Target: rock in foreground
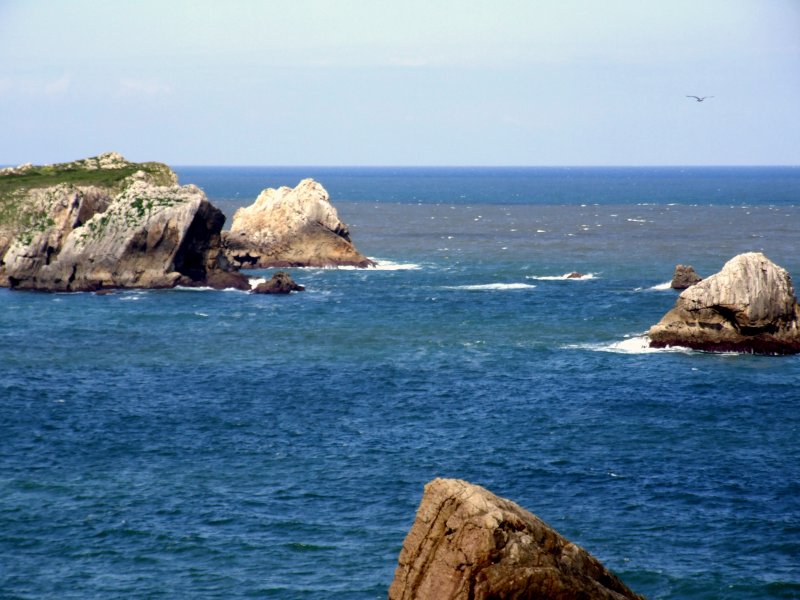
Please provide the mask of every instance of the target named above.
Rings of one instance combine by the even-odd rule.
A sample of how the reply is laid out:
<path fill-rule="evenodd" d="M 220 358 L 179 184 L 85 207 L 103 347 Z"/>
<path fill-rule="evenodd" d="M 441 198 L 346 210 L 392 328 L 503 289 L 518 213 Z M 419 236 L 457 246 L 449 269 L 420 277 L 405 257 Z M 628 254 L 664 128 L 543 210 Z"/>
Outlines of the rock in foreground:
<path fill-rule="evenodd" d="M 509 500 L 500 498 L 483 488 L 461 480 L 436 479 L 427 484 L 413 525 L 404 542 L 394 580 L 389 591 L 389 600 L 483 600 L 509 598 L 522 600 L 641 599 L 589 553 L 564 538 L 538 518 Z"/>
<path fill-rule="evenodd" d="M 351 240 L 347 226 L 339 220 L 336 210 L 330 202 L 328 193 L 323 186 L 312 179 L 304 179 L 293 189 L 285 186 L 278 189 L 269 188 L 262 191 L 253 205 L 238 209 L 234 215 L 230 231 L 223 234 L 225 253 L 232 264 L 240 268 L 300 267 L 306 266 L 317 267 L 351 266 L 362 267 L 374 266 L 373 262 L 356 250 Z"/>
<path fill-rule="evenodd" d="M 791 354 L 800 352 L 800 313 L 791 278 L 787 271 L 778 266 L 761 253 L 746 253 L 737 256 L 726 263 L 721 271 L 684 290 L 679 296 L 675 306 L 647 333 L 652 347 L 680 346 L 705 351 L 740 352 L 764 354 Z"/>
<path fill-rule="evenodd" d="M 42 167 L 25 166 L 0 173 L 0 284 L 13 288 L 52 291 L 86 291 L 113 288 L 163 288 L 178 285 L 205 285 L 210 274 L 227 270 L 228 263 L 221 251 L 220 235 L 225 218 L 196 185 L 178 186 L 175 174 L 165 165 L 158 163 L 130 163 L 114 152 L 93 158 Z"/>

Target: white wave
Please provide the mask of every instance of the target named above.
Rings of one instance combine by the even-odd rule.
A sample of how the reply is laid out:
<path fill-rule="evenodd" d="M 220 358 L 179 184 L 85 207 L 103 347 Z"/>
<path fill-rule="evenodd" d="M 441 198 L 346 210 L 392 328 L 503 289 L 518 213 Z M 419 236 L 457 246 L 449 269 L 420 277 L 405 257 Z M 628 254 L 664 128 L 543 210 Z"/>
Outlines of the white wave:
<path fill-rule="evenodd" d="M 378 258 L 368 257 L 377 264 L 373 267 L 369 267 L 367 270 L 395 271 L 406 270 L 419 270 L 423 268 L 422 266 L 416 263 L 404 263 Z"/>
<path fill-rule="evenodd" d="M 475 291 L 492 291 L 501 290 L 499 291 L 511 290 L 532 289 L 536 287 L 535 285 L 520 283 L 493 283 L 491 284 L 463 285 L 461 286 L 445 286 L 445 289 L 453 289 Z"/>
<path fill-rule="evenodd" d="M 652 222 L 645 219 L 635 218 L 628 218 L 626 219 L 628 222 L 637 223 L 647 223 Z"/>
<path fill-rule="evenodd" d="M 690 354 L 696 352 L 690 348 L 678 347 L 656 348 L 650 347 L 650 340 L 648 336 L 644 335 L 632 336 L 621 341 L 611 343 L 591 344 L 578 344 L 565 346 L 565 348 L 572 349 L 583 349 L 602 352 L 607 352 L 625 354 L 644 354 L 667 353 L 681 353 Z"/>
<path fill-rule="evenodd" d="M 637 292 L 644 291 L 666 291 L 671 289 L 671 281 L 666 282 L 662 283 L 646 288 L 636 288 L 633 290 Z"/>
<path fill-rule="evenodd" d="M 570 273 L 568 273 L 558 276 L 526 276 L 526 279 L 545 281 L 560 281 L 564 280 L 569 281 L 578 281 L 594 279 L 597 275 L 594 273 L 590 273 L 584 274 L 580 277 L 570 277 Z"/>
<path fill-rule="evenodd" d="M 423 268 L 421 265 L 414 263 L 402 263 L 384 259 L 369 257 L 376 264 L 370 267 L 342 266 L 320 267 L 299 267 L 300 269 L 315 270 L 346 270 L 361 271 L 365 272 L 370 271 L 389 271 L 412 270 L 419 270 Z"/>

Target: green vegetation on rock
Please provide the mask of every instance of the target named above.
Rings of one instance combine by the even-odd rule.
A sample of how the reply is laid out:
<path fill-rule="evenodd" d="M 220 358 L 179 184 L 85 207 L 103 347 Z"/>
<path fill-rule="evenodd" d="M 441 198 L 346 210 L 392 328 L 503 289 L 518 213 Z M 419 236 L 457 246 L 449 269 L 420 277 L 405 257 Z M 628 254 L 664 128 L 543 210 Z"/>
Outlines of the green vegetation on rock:
<path fill-rule="evenodd" d="M 3 214 L 13 211 L 14 197 L 33 189 L 44 188 L 66 183 L 78 186 L 92 186 L 108 190 L 112 195 L 122 190 L 126 179 L 138 171 L 143 171 L 151 176 L 155 185 L 171 185 L 175 183 L 175 175 L 166 164 L 155 162 L 137 163 L 127 162 L 120 155 L 108 154 L 73 162 L 42 166 L 29 166 L 0 170 L 0 225 L 5 221 Z"/>

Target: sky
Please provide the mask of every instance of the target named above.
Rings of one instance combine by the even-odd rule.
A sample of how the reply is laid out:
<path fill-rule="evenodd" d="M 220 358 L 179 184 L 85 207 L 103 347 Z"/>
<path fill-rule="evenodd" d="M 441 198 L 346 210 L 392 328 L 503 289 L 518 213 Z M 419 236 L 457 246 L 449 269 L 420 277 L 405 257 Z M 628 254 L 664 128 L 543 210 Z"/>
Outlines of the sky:
<path fill-rule="evenodd" d="M 800 0 L 210 0 L 0 0 L 0 164 L 49 164 L 115 151 L 134 161 L 156 160 L 173 165 L 461 165 L 465 166 L 800 165 Z M 700 104 L 686 95 L 712 96 Z"/>

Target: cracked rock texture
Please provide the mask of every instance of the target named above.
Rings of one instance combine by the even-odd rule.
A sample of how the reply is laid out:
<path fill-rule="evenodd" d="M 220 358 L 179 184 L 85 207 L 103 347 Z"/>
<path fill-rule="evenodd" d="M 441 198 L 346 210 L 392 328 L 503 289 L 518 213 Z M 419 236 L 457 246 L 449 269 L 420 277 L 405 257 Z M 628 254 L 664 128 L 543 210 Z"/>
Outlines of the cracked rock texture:
<path fill-rule="evenodd" d="M 534 515 L 509 500 L 498 497 L 482 487 L 454 479 L 435 479 L 427 484 L 413 525 L 404 542 L 394 580 L 389 591 L 389 600 L 482 600 L 511 598 L 520 600 L 641 599 L 588 552 L 567 540 Z"/>
<path fill-rule="evenodd" d="M 231 263 L 240 268 L 298 267 L 306 266 L 319 267 L 345 266 L 368 267 L 375 263 L 356 250 L 351 240 L 348 228 L 340 219 L 323 186 L 312 179 L 305 179 L 294 188 L 285 187 L 264 189 L 252 205 L 238 209 L 234 215 L 230 231 L 223 234 L 225 252 Z"/>
<path fill-rule="evenodd" d="M 674 308 L 649 330 L 650 345 L 654 347 L 681 346 L 699 350 L 741 352 L 768 354 L 790 354 L 800 352 L 800 312 L 789 272 L 774 263 L 761 253 L 751 252 L 738 255 L 726 263 L 721 271 L 684 290 L 679 296 Z"/>
<path fill-rule="evenodd" d="M 225 217 L 195 185 L 179 186 L 175 174 L 167 167 L 158 163 L 131 164 L 115 152 L 97 157 L 60 165 L 18 168 L 6 171 L 0 228 L 0 284 L 11 288 L 50 291 L 88 291 L 112 288 L 163 288 L 178 285 L 213 285 L 208 275 L 227 272 L 226 284 L 249 288 L 245 276 L 228 272 L 228 264 L 221 251 L 220 235 Z"/>

